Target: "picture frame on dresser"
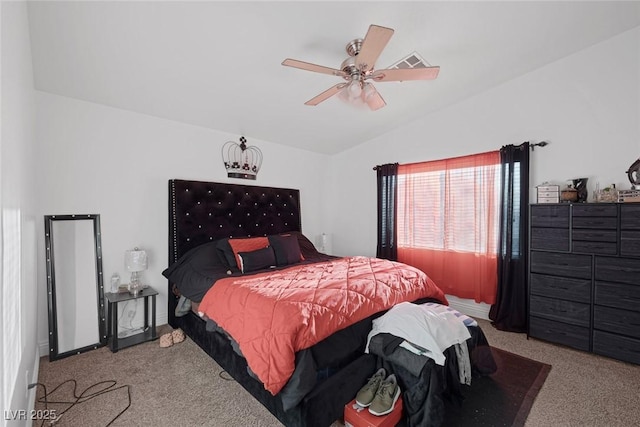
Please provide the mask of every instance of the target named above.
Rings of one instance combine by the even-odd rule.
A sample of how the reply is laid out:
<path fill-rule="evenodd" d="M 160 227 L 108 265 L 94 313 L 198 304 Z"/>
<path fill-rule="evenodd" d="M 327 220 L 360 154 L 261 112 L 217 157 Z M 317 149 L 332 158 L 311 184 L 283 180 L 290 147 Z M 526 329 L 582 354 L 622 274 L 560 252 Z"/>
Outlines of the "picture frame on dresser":
<path fill-rule="evenodd" d="M 531 204 L 529 213 L 530 217 L 528 336 L 640 365 L 640 295 L 640 205 L 612 203 L 559 203 L 555 204 Z"/>

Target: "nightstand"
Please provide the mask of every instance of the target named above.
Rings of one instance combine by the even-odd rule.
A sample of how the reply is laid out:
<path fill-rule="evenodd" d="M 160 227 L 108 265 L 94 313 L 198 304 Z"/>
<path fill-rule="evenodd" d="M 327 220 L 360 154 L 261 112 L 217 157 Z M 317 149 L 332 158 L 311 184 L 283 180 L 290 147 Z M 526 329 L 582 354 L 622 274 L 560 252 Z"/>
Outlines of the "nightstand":
<path fill-rule="evenodd" d="M 145 287 L 136 297 L 129 293 L 105 293 L 105 298 L 108 305 L 108 325 L 109 347 L 112 352 L 145 342 L 157 339 L 156 326 L 156 296 L 159 293 L 150 287 Z M 142 331 L 136 334 L 123 338 L 118 338 L 118 303 L 139 299 L 144 297 L 144 326 Z M 149 327 L 149 300 L 151 297 L 151 327 Z"/>

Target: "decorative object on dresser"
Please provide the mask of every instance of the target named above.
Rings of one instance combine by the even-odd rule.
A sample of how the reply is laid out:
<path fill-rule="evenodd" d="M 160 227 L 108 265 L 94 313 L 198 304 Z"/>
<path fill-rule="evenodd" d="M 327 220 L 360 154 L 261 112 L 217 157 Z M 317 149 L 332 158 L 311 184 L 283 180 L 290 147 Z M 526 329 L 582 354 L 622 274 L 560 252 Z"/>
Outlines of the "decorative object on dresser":
<path fill-rule="evenodd" d="M 537 203 L 558 203 L 560 200 L 560 194 L 559 185 L 554 185 L 546 182 L 536 187 L 537 193 Z"/>
<path fill-rule="evenodd" d="M 578 191 L 570 186 L 568 186 L 568 187 L 562 190 L 561 193 L 561 197 L 560 197 L 562 202 L 577 202 L 578 198 Z"/>
<path fill-rule="evenodd" d="M 611 185 L 601 190 L 599 184 L 600 183 L 596 183 L 596 188 L 594 192 L 594 201 L 600 203 L 611 203 L 619 201 L 619 193 L 616 188 L 615 184 L 611 184 Z"/>
<path fill-rule="evenodd" d="M 587 202 L 588 197 L 588 193 L 587 184 L 588 178 L 578 178 L 572 180 L 573 184 L 573 188 L 577 191 L 577 202 L 582 203 Z"/>
<path fill-rule="evenodd" d="M 640 365 L 640 331 L 637 327 L 640 323 L 640 205 L 604 203 L 530 205 L 529 320 L 528 336 L 538 338 Z"/>
<path fill-rule="evenodd" d="M 634 162 L 629 168 L 626 172 L 629 180 L 632 186 L 632 189 L 636 190 L 640 190 L 640 158 Z"/>
<path fill-rule="evenodd" d="M 257 174 L 260 170 L 263 158 L 261 150 L 254 146 L 246 146 L 246 137 L 240 136 L 240 144 L 230 141 L 226 142 L 222 148 L 222 158 L 229 178 L 238 178 L 243 179 L 256 180 Z"/>
<path fill-rule="evenodd" d="M 617 192 L 618 198 L 618 202 L 625 203 L 635 203 L 640 202 L 640 189 L 633 189 L 631 190 L 620 190 Z"/>
<path fill-rule="evenodd" d="M 631 190 L 622 190 L 618 191 L 618 201 L 625 203 L 636 202 L 640 202 L 640 157 L 629 168 L 626 172 L 629 180 L 631 184 Z"/>
<path fill-rule="evenodd" d="M 140 273 L 147 269 L 147 252 L 136 247 L 134 250 L 127 250 L 125 253 L 125 267 L 127 271 L 131 272 L 130 282 L 128 288 L 129 292 L 136 298 L 138 294 L 144 287 L 140 279 Z"/>

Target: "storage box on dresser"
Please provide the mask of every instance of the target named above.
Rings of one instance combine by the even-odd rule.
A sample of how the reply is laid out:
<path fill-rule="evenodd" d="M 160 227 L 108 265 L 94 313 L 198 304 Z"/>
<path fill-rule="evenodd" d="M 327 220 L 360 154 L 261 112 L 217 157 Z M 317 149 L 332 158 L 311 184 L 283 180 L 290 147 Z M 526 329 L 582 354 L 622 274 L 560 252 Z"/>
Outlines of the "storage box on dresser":
<path fill-rule="evenodd" d="M 583 203 L 579 204 L 535 204 L 530 206 L 530 237 L 529 336 L 634 363 L 640 364 L 640 204 Z"/>

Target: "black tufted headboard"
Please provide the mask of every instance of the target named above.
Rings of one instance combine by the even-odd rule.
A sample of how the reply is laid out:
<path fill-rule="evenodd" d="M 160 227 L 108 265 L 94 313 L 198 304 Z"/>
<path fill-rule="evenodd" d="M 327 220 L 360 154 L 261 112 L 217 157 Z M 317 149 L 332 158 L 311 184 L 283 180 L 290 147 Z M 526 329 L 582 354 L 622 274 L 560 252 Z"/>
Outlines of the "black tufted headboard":
<path fill-rule="evenodd" d="M 191 249 L 204 243 L 226 237 L 240 237 L 263 236 L 286 232 L 301 231 L 301 223 L 299 190 L 234 184 L 173 179 L 169 181 L 169 266 Z M 175 327 L 181 326 L 177 321 L 174 313 L 177 302 L 177 296 L 172 297 L 172 285 L 169 281 L 168 316 L 169 324 Z"/>
<path fill-rule="evenodd" d="M 169 266 L 190 249 L 206 242 L 226 237 L 241 237 L 262 236 L 293 231 L 301 231 L 301 223 L 299 190 L 279 188 L 173 179 L 169 181 Z"/>

